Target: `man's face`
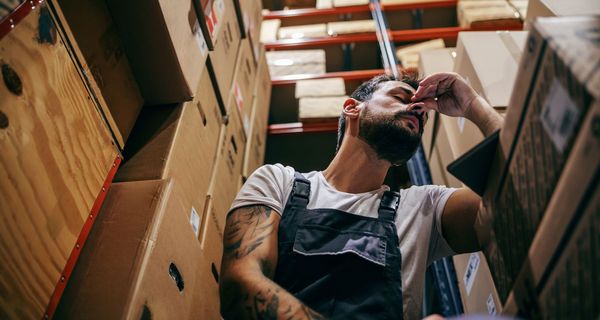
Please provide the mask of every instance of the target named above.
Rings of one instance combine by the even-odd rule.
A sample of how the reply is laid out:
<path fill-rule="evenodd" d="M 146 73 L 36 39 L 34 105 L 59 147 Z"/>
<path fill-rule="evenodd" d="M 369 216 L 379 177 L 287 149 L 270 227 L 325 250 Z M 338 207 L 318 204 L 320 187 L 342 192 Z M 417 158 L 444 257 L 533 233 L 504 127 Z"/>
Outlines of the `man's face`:
<path fill-rule="evenodd" d="M 415 90 L 406 83 L 398 81 L 386 81 L 379 85 L 369 101 L 365 102 L 365 106 L 361 113 L 359 133 L 359 137 L 371 146 L 381 159 L 387 160 L 394 165 L 402 164 L 414 154 L 420 143 L 423 127 L 427 120 L 426 112 L 410 110 L 411 98 L 414 94 Z"/>

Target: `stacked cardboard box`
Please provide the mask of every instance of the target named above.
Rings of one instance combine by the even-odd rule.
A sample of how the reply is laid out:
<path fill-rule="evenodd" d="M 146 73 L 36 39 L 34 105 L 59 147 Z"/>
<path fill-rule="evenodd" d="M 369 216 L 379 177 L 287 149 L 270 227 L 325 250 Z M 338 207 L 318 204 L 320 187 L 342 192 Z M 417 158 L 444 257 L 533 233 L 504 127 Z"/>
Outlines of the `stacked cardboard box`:
<path fill-rule="evenodd" d="M 500 26 L 505 27 L 511 26 L 518 27 L 522 25 L 519 13 L 505 0 L 460 0 L 457 6 L 457 18 L 461 27 L 479 28 Z"/>
<path fill-rule="evenodd" d="M 529 0 L 528 2 L 526 20 L 526 26 L 530 26 L 534 22 L 536 18 L 541 17 L 565 16 L 588 15 L 600 15 L 600 4 L 598 1 L 580 0 L 563 1 L 559 0 Z"/>
<path fill-rule="evenodd" d="M 567 228 L 582 202 L 582 196 L 596 178 L 599 161 L 597 149 L 599 140 L 592 135 L 600 94 L 600 72 L 588 66 L 599 64 L 600 48 L 590 37 L 581 36 L 599 27 L 599 18 L 541 18 L 534 24 L 529 37 L 527 50 L 522 58 L 515 88 L 511 98 L 504 128 L 500 131 L 500 146 L 493 172 L 489 179 L 485 199 L 487 210 L 479 217 L 483 228 L 489 225 L 494 229 L 485 250 L 501 299 L 506 300 L 514 286 L 513 297 L 519 309 L 530 311 L 539 291 L 543 285 L 542 274 L 550 271 L 549 263 L 559 247 L 559 241 L 570 233 Z M 562 223 L 555 221 L 559 216 Z"/>
<path fill-rule="evenodd" d="M 313 49 L 311 50 L 296 50 L 274 51 L 270 51 L 266 53 L 266 57 L 271 77 L 276 77 L 288 75 L 303 74 L 312 74 L 316 75 L 326 73 L 325 56 L 325 50 L 321 49 Z"/>
<path fill-rule="evenodd" d="M 0 275 L 6 294 L 0 298 L 1 314 L 10 318 L 39 318 L 52 316 L 66 283 L 66 290 L 57 312 L 59 317 L 114 318 L 219 318 L 218 277 L 226 212 L 241 185 L 243 164 L 248 173 L 263 162 L 271 83 L 264 49 L 258 41 L 260 4 L 226 0 L 204 2 L 168 1 L 84 1 L 58 0 L 39 6 L 0 41 L 4 85 L 0 89 L 0 133 L 3 149 L 13 155 L 0 159 L 3 206 L 3 261 L 11 261 Z M 120 160 L 119 149 L 123 149 L 125 162 L 110 185 Z M 252 157 L 246 157 L 244 150 L 252 150 Z M 82 253 L 71 275 L 72 265 Z M 91 227 L 89 242 L 83 244 Z M 242 30 L 248 36 L 241 40 Z"/>
<path fill-rule="evenodd" d="M 295 96 L 299 101 L 299 120 L 303 122 L 317 122 L 330 121 L 339 118 L 343 106 L 346 99 L 348 99 L 343 78 L 329 78 L 325 79 L 303 80 L 296 82 Z"/>
<path fill-rule="evenodd" d="M 0 147 L 3 152 L 0 162 L 0 208 L 2 241 L 0 248 L 2 263 L 0 278 L 3 293 L 0 298 L 0 309 L 3 318 L 42 318 L 56 285 L 60 283 L 69 255 L 76 250 L 79 233 L 95 219 L 91 214 L 96 198 L 103 194 L 103 185 L 109 176 L 119 152 L 100 109 L 91 98 L 97 93 L 88 90 L 88 83 L 82 81 L 81 73 L 63 29 L 46 3 L 37 7 L 0 40 L 1 76 L 3 80 L 0 89 Z"/>
<path fill-rule="evenodd" d="M 427 41 L 398 48 L 396 51 L 396 55 L 398 59 L 402 64 L 403 68 L 418 68 L 419 64 L 419 53 L 422 51 L 427 50 L 444 48 L 445 46 L 443 39 L 435 39 Z"/>

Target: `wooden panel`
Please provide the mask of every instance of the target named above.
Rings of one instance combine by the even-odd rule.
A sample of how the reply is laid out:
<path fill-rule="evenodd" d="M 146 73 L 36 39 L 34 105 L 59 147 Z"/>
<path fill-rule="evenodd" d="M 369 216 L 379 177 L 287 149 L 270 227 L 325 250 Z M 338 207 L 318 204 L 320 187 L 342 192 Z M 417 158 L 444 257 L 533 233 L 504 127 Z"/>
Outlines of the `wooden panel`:
<path fill-rule="evenodd" d="M 0 61 L 3 81 L 0 85 L 0 149 L 4 153 L 0 159 L 0 260 L 0 318 L 41 318 L 69 254 L 117 153 L 106 126 L 89 97 L 76 68 L 69 56 L 46 7 L 42 6 L 36 9 L 0 42 Z"/>

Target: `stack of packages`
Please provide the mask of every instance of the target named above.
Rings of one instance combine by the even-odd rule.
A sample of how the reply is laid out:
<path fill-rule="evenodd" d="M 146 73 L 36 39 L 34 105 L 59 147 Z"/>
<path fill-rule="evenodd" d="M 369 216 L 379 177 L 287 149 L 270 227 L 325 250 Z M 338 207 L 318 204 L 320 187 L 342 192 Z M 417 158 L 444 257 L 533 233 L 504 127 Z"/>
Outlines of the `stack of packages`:
<path fill-rule="evenodd" d="M 458 72 L 483 97 L 501 114 L 505 114 L 516 77 L 521 54 L 524 49 L 527 32 L 463 32 L 459 34 L 457 49 L 442 49 L 422 51 L 420 55 L 421 74 L 425 76 L 435 72 Z M 424 129 L 423 146 L 434 184 L 456 187 L 464 187 L 462 183 L 452 175 L 446 173 L 447 166 L 485 138 L 475 125 L 466 119 L 430 114 L 430 120 Z M 454 262 L 465 312 L 470 313 L 497 314 L 502 308 L 488 265 L 482 252 L 454 256 Z"/>
<path fill-rule="evenodd" d="M 522 23 L 521 17 L 514 7 L 505 0 L 459 0 L 457 7 L 457 15 L 459 26 L 467 28 L 475 28 L 514 27 L 520 27 Z"/>
<path fill-rule="evenodd" d="M 445 47 L 444 39 L 434 39 L 427 41 L 401 47 L 396 50 L 396 55 L 403 68 L 418 68 L 420 64 L 420 53 L 424 51 L 435 49 L 440 49 Z"/>
<path fill-rule="evenodd" d="M 0 145 L 9 155 L 0 159 L 2 208 L 2 259 L 8 262 L 0 274 L 5 293 L 0 300 L 1 313 L 10 318 L 41 318 L 55 314 L 62 318 L 219 318 L 218 281 L 226 213 L 241 184 L 242 179 L 263 162 L 271 84 L 264 48 L 258 41 L 261 23 L 259 1 L 216 0 L 201 8 L 188 1 L 85 1 L 59 0 L 37 6 L 0 41 L 3 84 L 0 89 Z"/>
<path fill-rule="evenodd" d="M 600 314 L 598 289 L 600 281 L 597 271 L 600 264 L 600 236 L 600 195 L 598 190 L 600 155 L 600 141 L 597 128 L 600 117 L 600 70 L 596 66 L 600 64 L 600 47 L 596 37 L 590 37 L 600 26 L 599 17 L 543 18 L 533 23 L 506 116 L 505 125 L 500 132 L 500 141 L 484 198 L 486 209 L 478 218 L 483 234 L 489 234 L 489 228 L 493 230 L 484 247 L 501 300 L 505 302 L 505 313 L 520 313 L 529 317 L 584 318 L 597 318 Z"/>
<path fill-rule="evenodd" d="M 348 99 L 343 78 L 331 78 L 327 79 L 303 80 L 296 82 L 295 96 L 299 101 L 299 117 L 300 121 L 309 123 L 312 122 L 327 122 L 339 118 L 344 102 Z"/>

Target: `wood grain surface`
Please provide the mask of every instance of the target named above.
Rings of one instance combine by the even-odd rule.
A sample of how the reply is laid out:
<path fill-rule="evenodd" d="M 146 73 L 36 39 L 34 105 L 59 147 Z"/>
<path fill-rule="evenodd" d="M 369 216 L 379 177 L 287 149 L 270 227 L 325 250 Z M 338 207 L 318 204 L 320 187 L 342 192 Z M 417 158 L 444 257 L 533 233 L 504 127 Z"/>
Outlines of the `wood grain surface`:
<path fill-rule="evenodd" d="M 0 63 L 2 74 L 0 88 L 0 220 L 0 318 L 41 318 L 69 254 L 117 153 L 106 126 L 92 102 L 45 5 L 36 9 L 0 42 Z"/>

